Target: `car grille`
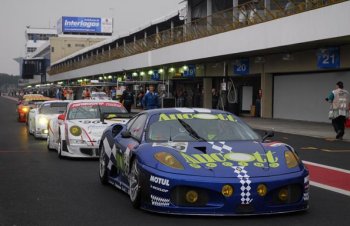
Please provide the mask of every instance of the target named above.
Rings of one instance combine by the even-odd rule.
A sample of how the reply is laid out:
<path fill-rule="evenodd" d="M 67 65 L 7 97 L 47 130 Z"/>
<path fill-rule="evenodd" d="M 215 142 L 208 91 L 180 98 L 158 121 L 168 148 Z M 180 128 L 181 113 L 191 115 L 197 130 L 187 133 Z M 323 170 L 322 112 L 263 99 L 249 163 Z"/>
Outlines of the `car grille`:
<path fill-rule="evenodd" d="M 176 205 L 179 206 L 191 206 L 202 207 L 206 206 L 209 200 L 208 193 L 206 190 L 198 188 L 192 187 L 183 186 L 179 186 L 177 187 L 171 191 L 171 202 Z M 190 203 L 186 201 L 186 193 L 191 190 L 193 190 L 197 192 L 198 194 L 198 200 L 194 203 Z"/>
<path fill-rule="evenodd" d="M 236 213 L 239 214 L 247 214 L 254 213 L 255 209 L 254 208 L 251 204 L 241 204 L 237 206 L 236 209 Z"/>
<path fill-rule="evenodd" d="M 289 204 L 297 202 L 301 200 L 303 193 L 301 185 L 297 184 L 292 184 L 275 190 L 273 191 L 272 200 L 272 205 Z M 287 189 L 288 191 L 288 196 L 287 200 L 283 201 L 280 200 L 278 196 L 279 192 L 282 189 Z"/>
<path fill-rule="evenodd" d="M 91 156 L 94 156 L 95 154 L 94 150 L 96 149 L 81 148 L 80 149 L 81 153 Z"/>

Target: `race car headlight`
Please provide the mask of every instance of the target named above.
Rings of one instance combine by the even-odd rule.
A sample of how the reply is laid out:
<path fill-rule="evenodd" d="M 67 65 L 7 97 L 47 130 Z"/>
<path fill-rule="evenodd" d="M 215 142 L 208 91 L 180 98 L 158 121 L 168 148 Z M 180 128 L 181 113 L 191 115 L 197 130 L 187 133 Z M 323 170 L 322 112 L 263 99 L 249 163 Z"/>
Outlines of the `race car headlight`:
<path fill-rule="evenodd" d="M 288 200 L 289 196 L 289 192 L 287 188 L 284 188 L 280 189 L 280 190 L 278 194 L 278 198 L 282 201 L 284 202 Z"/>
<path fill-rule="evenodd" d="M 172 155 L 166 152 L 159 152 L 154 155 L 155 159 L 156 159 L 161 163 L 169 167 L 176 169 L 184 169 L 183 165 Z"/>
<path fill-rule="evenodd" d="M 259 184 L 257 188 L 257 191 L 258 195 L 262 197 L 266 195 L 267 193 L 267 189 L 266 185 L 262 184 Z"/>
<path fill-rule="evenodd" d="M 229 197 L 232 196 L 232 195 L 234 191 L 233 187 L 229 185 L 224 185 L 222 188 L 222 193 L 225 197 Z"/>
<path fill-rule="evenodd" d="M 285 151 L 285 160 L 288 168 L 292 168 L 298 166 L 299 164 L 299 159 L 292 151 L 288 150 L 289 151 Z"/>
<path fill-rule="evenodd" d="M 186 195 L 186 201 L 190 203 L 195 203 L 198 199 L 198 193 L 196 192 L 197 191 L 191 190 L 187 192 Z"/>
<path fill-rule="evenodd" d="M 74 136 L 80 136 L 82 132 L 81 128 L 78 126 L 74 126 L 70 127 L 70 133 Z"/>
<path fill-rule="evenodd" d="M 29 108 L 25 107 L 24 106 L 21 110 L 26 113 L 27 112 L 29 111 Z"/>
<path fill-rule="evenodd" d="M 42 117 L 40 118 L 39 119 L 39 124 L 42 125 L 47 125 L 48 123 L 48 119 L 47 119 L 43 117 Z"/>

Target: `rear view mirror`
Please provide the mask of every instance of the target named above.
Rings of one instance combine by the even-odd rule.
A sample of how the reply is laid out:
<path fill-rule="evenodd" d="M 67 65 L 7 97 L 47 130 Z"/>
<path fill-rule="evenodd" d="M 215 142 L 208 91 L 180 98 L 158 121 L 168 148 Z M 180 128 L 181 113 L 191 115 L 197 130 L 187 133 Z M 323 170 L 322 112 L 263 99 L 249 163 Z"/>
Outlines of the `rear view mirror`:
<path fill-rule="evenodd" d="M 265 133 L 263 137 L 262 140 L 263 143 L 267 138 L 270 138 L 274 136 L 274 131 L 268 131 L 266 132 Z"/>
<path fill-rule="evenodd" d="M 131 136 L 131 135 L 130 131 L 123 131 L 121 134 L 123 138 L 130 138 Z"/>
<path fill-rule="evenodd" d="M 60 120 L 64 121 L 65 119 L 65 114 L 61 114 L 59 115 L 58 116 L 58 120 Z"/>

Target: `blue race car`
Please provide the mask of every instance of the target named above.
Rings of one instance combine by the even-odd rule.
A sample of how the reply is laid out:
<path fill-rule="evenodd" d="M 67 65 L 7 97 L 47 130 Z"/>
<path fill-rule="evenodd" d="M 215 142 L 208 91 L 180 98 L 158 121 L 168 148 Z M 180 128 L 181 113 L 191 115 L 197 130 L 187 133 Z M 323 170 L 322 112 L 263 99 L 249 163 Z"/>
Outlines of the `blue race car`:
<path fill-rule="evenodd" d="M 106 129 L 102 137 L 100 147 L 99 174 L 102 184 L 111 184 L 129 194 L 131 202 L 134 207 L 150 211 L 171 214 L 207 215 L 244 215 L 281 213 L 307 210 L 309 198 L 309 173 L 291 146 L 283 143 L 264 143 L 265 138 L 273 136 L 271 132 L 261 138 L 239 118 L 228 112 L 217 110 L 181 108 L 171 108 L 145 111 L 140 113 L 131 119 L 126 125 L 120 124 L 113 124 Z"/>

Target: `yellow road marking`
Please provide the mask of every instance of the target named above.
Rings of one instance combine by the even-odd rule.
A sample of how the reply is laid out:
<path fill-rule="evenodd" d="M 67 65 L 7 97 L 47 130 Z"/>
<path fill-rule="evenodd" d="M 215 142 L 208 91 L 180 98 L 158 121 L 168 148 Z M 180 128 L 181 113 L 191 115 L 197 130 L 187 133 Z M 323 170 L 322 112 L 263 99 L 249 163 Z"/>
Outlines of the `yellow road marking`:
<path fill-rule="evenodd" d="M 303 150 L 316 150 L 319 148 L 313 147 L 303 147 L 299 149 Z"/>
<path fill-rule="evenodd" d="M 328 152 L 350 152 L 350 150 L 334 150 L 324 149 L 320 149 L 321 151 Z"/>

